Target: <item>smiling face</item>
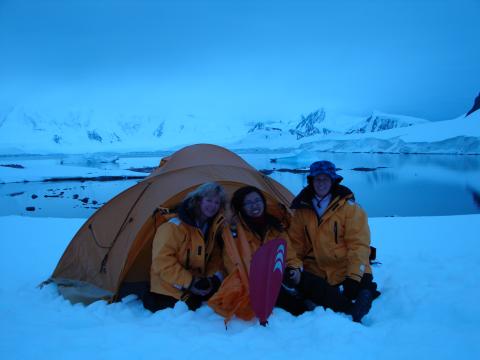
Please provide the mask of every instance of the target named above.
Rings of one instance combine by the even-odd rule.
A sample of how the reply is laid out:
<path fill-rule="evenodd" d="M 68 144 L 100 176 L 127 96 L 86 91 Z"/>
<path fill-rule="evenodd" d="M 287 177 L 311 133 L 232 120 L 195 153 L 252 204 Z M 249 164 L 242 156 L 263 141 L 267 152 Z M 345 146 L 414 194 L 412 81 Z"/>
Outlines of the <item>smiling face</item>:
<path fill-rule="evenodd" d="M 243 205 L 242 207 L 245 214 L 250 217 L 255 218 L 260 217 L 264 214 L 265 205 L 261 196 L 256 192 L 250 192 L 250 193 L 246 195 L 243 201 Z"/>
<path fill-rule="evenodd" d="M 316 195 L 322 198 L 327 195 L 330 191 L 332 186 L 332 182 L 331 177 L 325 174 L 319 174 L 313 178 L 313 187 L 315 191 Z"/>
<path fill-rule="evenodd" d="M 221 199 L 219 195 L 210 195 L 202 198 L 200 202 L 200 214 L 203 219 L 209 219 L 215 216 L 218 212 L 220 208 L 221 204 Z"/>

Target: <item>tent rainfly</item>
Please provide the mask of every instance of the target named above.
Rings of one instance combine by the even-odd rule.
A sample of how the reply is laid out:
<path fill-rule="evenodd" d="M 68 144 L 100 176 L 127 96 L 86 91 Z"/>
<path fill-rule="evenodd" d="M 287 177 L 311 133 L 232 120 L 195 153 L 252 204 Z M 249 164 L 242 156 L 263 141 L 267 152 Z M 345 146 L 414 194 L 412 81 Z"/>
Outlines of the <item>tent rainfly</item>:
<path fill-rule="evenodd" d="M 206 144 L 198 144 L 183 148 L 161 161 L 159 166 L 146 178 L 113 198 L 94 213 L 82 226 L 70 242 L 48 282 L 56 283 L 61 294 L 73 303 L 80 302 L 87 304 L 100 299 L 115 301 L 118 297 L 118 292 L 123 282 L 149 282 L 152 241 L 156 230 L 166 209 L 172 209 L 191 191 L 203 183 L 214 181 L 223 185 L 229 198 L 239 188 L 249 184 L 260 189 L 267 198 L 269 211 L 279 215 L 288 216 L 288 208 L 293 196 L 284 186 L 258 171 L 237 155 L 222 147 Z"/>

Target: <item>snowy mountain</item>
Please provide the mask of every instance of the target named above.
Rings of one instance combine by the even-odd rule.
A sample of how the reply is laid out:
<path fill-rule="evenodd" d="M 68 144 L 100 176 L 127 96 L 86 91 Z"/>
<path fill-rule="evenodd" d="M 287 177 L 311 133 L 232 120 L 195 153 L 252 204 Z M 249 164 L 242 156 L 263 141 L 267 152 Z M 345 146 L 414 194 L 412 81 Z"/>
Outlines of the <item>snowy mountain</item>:
<path fill-rule="evenodd" d="M 298 123 L 289 122 L 288 124 L 278 124 L 275 126 L 267 126 L 263 123 L 257 123 L 248 133 L 260 130 L 267 132 L 283 131 L 287 130 L 290 134 L 295 135 L 297 140 L 318 135 L 342 134 L 369 133 L 382 131 L 415 125 L 429 123 L 430 121 L 423 119 L 400 115 L 387 114 L 376 111 L 365 119 L 357 117 L 346 117 L 341 114 L 327 114 L 323 107 L 306 115 L 301 115 Z"/>
<path fill-rule="evenodd" d="M 196 142 L 218 142 L 224 140 L 229 141 L 236 140 L 239 134 L 246 134 L 245 126 L 230 123 L 222 124 L 221 132 L 217 130 L 219 124 L 197 117 L 193 114 L 171 117 L 167 117 L 162 114 L 143 114 L 97 111 L 89 109 L 78 109 L 67 111 L 60 111 L 28 109 L 21 107 L 13 107 L 0 116 L 0 153 L 61 153 L 104 152 L 155 151 Z"/>
<path fill-rule="evenodd" d="M 301 116 L 300 122 L 296 125 L 295 129 L 289 129 L 290 133 L 296 135 L 297 140 L 306 137 L 308 137 L 319 134 L 326 135 L 330 134 L 333 131 L 325 127 L 321 127 L 321 123 L 325 122 L 326 115 L 325 110 L 322 108 L 311 113 L 306 116 L 302 115 Z"/>
<path fill-rule="evenodd" d="M 333 113 L 321 108 L 291 121 L 227 121 L 223 119 L 207 119 L 191 114 L 178 115 L 111 112 L 87 109 L 58 110 L 11 107 L 0 113 L 0 154 L 18 154 L 33 153 L 38 154 L 61 153 L 75 154 L 105 152 L 153 152 L 178 148 L 189 144 L 203 142 L 214 143 L 235 149 L 267 148 L 274 149 L 301 149 L 310 148 L 324 151 L 345 152 L 439 153 L 480 154 L 480 115 L 477 111 L 467 117 L 461 116 L 456 119 L 436 122 L 400 115 L 394 115 L 375 112 L 367 118 Z"/>
<path fill-rule="evenodd" d="M 378 132 L 402 127 L 406 127 L 421 124 L 427 123 L 430 121 L 423 119 L 417 118 L 404 116 L 384 114 L 379 112 L 375 112 L 370 116 L 366 120 L 355 125 L 347 131 L 347 134 L 358 133 Z"/>
<path fill-rule="evenodd" d="M 393 115 L 376 112 L 366 119 L 339 114 L 327 114 L 322 121 L 303 121 L 307 119 L 316 119 L 316 116 L 302 116 L 300 123 L 305 125 L 304 129 L 309 128 L 307 136 L 299 137 L 295 125 L 278 122 L 257 127 L 241 140 L 232 144 L 226 144 L 235 149 L 251 149 L 256 147 L 276 149 L 285 149 L 314 150 L 332 152 L 418 153 L 449 154 L 480 154 L 480 112 L 476 112 L 465 118 L 463 115 L 455 119 L 433 122 L 422 119 L 399 115 Z"/>

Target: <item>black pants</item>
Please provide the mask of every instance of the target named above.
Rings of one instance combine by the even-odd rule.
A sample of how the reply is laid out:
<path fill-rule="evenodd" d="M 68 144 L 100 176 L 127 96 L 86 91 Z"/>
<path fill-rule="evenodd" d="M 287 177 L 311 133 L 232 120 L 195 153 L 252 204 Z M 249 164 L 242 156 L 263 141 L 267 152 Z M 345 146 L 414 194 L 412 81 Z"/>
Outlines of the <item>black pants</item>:
<path fill-rule="evenodd" d="M 277 300 L 276 306 L 282 308 L 296 316 L 313 309 L 316 305 L 331 309 L 336 312 L 351 313 L 352 306 L 352 302 L 340 292 L 340 287 L 331 285 L 324 279 L 306 271 L 303 271 L 300 283 L 293 291 L 289 291 L 282 286 L 279 296 Z M 377 298 L 380 294 L 377 290 L 377 284 L 373 282 L 373 276 L 370 274 L 365 274 L 361 281 L 360 288 L 370 290 L 373 294 L 373 298 Z"/>
<path fill-rule="evenodd" d="M 339 287 L 330 285 L 326 280 L 311 273 L 304 271 L 298 288 L 305 298 L 309 299 L 319 306 L 331 309 L 336 312 L 350 313 L 351 301 L 341 293 Z"/>
<path fill-rule="evenodd" d="M 342 295 L 338 286 L 329 285 L 325 279 L 303 270 L 300 282 L 294 291 L 288 291 L 282 287 L 277 303 L 278 306 L 288 311 L 294 315 L 299 315 L 311 309 L 315 306 L 322 306 L 325 308 L 329 308 L 336 312 L 341 312 L 350 313 L 351 303 L 346 297 Z"/>
<path fill-rule="evenodd" d="M 297 289 L 293 289 L 287 290 L 282 284 L 277 301 L 275 306 L 283 309 L 295 316 L 300 315 L 307 311 L 313 310 L 316 305 L 317 304 L 313 304 L 303 297 L 301 293 Z"/>
<path fill-rule="evenodd" d="M 148 292 L 142 300 L 145 308 L 153 312 L 154 312 L 168 308 L 173 308 L 179 300 L 173 297 L 166 295 Z M 195 311 L 201 306 L 203 302 L 208 300 L 212 295 L 212 294 L 205 296 L 201 296 L 190 294 L 186 300 L 184 301 L 188 307 L 188 310 Z"/>
<path fill-rule="evenodd" d="M 119 291 L 119 297 L 120 299 L 128 295 L 132 294 L 136 295 L 139 299 L 141 299 L 145 308 L 153 312 L 168 308 L 173 308 L 178 300 L 171 296 L 154 293 L 150 291 L 150 282 L 131 282 L 129 283 L 123 283 Z M 190 310 L 194 311 L 200 307 L 203 301 L 207 301 L 210 296 L 202 297 L 191 294 L 185 302 Z"/>

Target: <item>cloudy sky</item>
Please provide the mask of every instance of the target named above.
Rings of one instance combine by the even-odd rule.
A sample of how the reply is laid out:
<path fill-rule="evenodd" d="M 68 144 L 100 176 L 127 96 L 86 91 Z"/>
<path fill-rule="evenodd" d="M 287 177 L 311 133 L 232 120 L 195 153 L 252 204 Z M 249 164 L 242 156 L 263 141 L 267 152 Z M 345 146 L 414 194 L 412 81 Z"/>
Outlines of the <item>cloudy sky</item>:
<path fill-rule="evenodd" d="M 377 110 L 439 120 L 452 118 L 468 111 L 480 89 L 480 27 L 478 19 L 480 0 L 279 0 L 275 1 L 249 0 L 157 0 L 0 0 L 0 106 L 19 105 L 57 107 L 85 107 L 171 114 L 189 114 L 213 118 L 261 120 L 294 118 L 321 107 L 357 115 Z"/>

